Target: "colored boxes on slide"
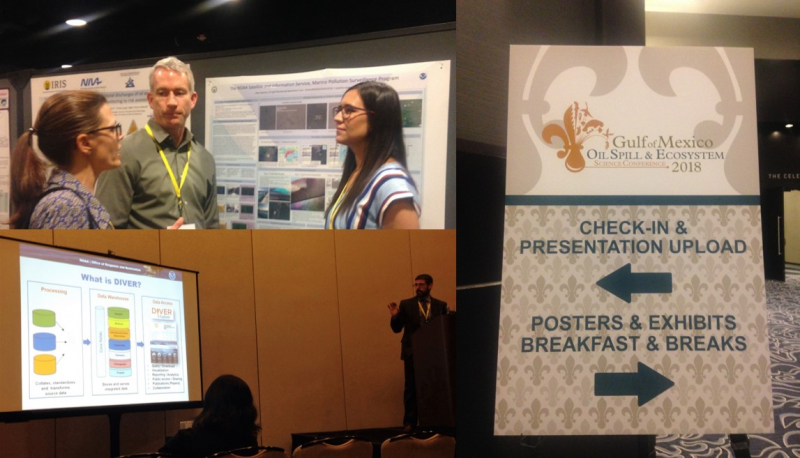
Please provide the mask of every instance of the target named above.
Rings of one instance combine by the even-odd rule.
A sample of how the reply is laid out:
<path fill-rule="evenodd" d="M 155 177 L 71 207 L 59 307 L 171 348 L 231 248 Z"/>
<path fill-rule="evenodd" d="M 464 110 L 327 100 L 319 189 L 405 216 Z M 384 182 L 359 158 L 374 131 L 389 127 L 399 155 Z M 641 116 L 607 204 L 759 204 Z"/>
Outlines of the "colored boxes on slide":
<path fill-rule="evenodd" d="M 32 318 L 34 326 L 45 327 L 51 327 L 55 326 L 56 319 L 55 318 L 55 312 L 51 310 L 41 309 L 36 309 L 32 311 Z"/>
<path fill-rule="evenodd" d="M 108 312 L 109 362 L 109 375 L 113 377 L 128 377 L 132 376 L 130 329 L 130 312 L 128 309 L 119 307 L 109 307 Z"/>
<path fill-rule="evenodd" d="M 41 375 L 50 375 L 55 374 L 56 370 L 56 357 L 52 355 L 46 354 L 41 354 L 34 356 L 34 373 Z"/>
<path fill-rule="evenodd" d="M 56 357 L 49 354 L 38 354 L 33 357 L 33 369 L 35 374 L 42 375 L 53 375 L 56 371 Z M 54 351 L 56 348 L 56 337 L 54 333 L 40 332 L 33 334 L 33 349 L 40 352 Z M 55 327 L 56 323 L 56 315 L 54 311 L 45 309 L 36 309 L 32 311 L 32 321 L 35 326 L 40 327 Z"/>
<path fill-rule="evenodd" d="M 55 335 L 51 333 L 35 333 L 33 336 L 33 346 L 35 350 L 40 351 L 51 351 L 55 350 L 56 346 Z"/>

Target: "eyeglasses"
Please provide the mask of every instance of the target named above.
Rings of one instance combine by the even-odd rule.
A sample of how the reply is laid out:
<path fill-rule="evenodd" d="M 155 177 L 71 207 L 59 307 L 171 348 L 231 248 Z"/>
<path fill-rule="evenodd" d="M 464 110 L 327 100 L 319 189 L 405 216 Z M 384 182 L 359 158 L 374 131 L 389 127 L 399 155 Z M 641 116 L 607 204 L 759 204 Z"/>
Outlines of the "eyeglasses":
<path fill-rule="evenodd" d="M 343 106 L 337 106 L 333 107 L 332 112 L 334 117 L 341 112 L 342 114 L 342 118 L 345 120 L 349 119 L 355 111 L 361 111 L 366 112 L 371 114 L 375 114 L 375 112 L 371 110 L 365 109 L 366 108 L 355 107 L 351 105 L 345 105 Z"/>
<path fill-rule="evenodd" d="M 121 123 L 118 123 L 112 126 L 104 127 L 92 130 L 92 131 L 87 132 L 87 134 L 95 133 L 104 130 L 115 130 L 116 132 L 117 137 L 121 137 L 123 133 L 122 127 Z"/>

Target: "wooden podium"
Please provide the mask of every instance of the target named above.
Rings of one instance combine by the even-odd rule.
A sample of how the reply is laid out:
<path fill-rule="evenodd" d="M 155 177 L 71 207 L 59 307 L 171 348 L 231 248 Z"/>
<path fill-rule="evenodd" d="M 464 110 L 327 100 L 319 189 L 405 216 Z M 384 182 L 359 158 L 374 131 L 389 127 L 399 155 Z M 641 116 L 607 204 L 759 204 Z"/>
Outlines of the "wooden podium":
<path fill-rule="evenodd" d="M 456 319 L 455 314 L 437 316 L 414 333 L 412 339 L 418 410 L 419 414 L 418 422 L 420 427 L 439 427 L 456 428 L 456 414 L 455 410 L 456 400 Z"/>

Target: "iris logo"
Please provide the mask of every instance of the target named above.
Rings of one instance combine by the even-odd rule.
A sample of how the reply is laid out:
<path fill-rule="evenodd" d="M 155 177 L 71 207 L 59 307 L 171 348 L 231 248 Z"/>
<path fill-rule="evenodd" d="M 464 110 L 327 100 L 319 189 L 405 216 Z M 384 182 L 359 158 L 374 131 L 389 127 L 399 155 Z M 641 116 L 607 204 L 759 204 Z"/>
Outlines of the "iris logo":
<path fill-rule="evenodd" d="M 46 80 L 44 82 L 44 88 L 45 90 L 56 89 L 65 89 L 67 85 L 65 80 L 58 80 L 54 81 Z"/>
<path fill-rule="evenodd" d="M 100 85 L 103 82 L 98 78 L 83 78 L 81 81 L 81 87 L 91 87 Z"/>
<path fill-rule="evenodd" d="M 427 78 L 427 74 L 423 72 L 424 73 L 421 73 L 419 77 L 421 80 L 425 80 Z"/>
<path fill-rule="evenodd" d="M 129 78 L 125 84 L 125 88 L 134 88 L 135 86 L 134 81 L 133 79 L 129 77 Z"/>

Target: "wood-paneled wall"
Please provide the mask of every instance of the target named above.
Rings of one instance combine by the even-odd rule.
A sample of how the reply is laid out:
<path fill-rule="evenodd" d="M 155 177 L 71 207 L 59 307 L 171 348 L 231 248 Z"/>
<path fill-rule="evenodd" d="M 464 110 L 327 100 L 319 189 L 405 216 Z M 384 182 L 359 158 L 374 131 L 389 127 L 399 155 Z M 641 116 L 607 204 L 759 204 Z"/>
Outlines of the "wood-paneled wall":
<path fill-rule="evenodd" d="M 234 373 L 251 385 L 260 413 L 263 445 L 276 445 L 290 451 L 291 433 L 396 426 L 401 425 L 403 373 L 400 351 L 400 334 L 391 333 L 386 303 L 413 296 L 413 277 L 420 272 L 434 276 L 433 296 L 446 301 L 455 311 L 455 231 L 4 231 L 0 231 L 0 237 L 15 238 L 167 265 L 199 272 L 200 322 L 204 390 L 217 375 Z M 109 450 L 108 421 L 101 415 L 0 425 L 1 454 L 22 458 L 106 458 Z M 122 417 L 121 454 L 156 450 L 179 427 L 179 421 L 193 419 L 198 410 L 129 413 Z"/>

